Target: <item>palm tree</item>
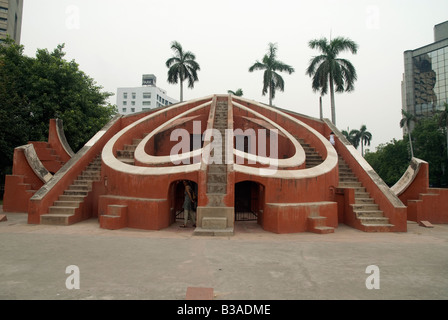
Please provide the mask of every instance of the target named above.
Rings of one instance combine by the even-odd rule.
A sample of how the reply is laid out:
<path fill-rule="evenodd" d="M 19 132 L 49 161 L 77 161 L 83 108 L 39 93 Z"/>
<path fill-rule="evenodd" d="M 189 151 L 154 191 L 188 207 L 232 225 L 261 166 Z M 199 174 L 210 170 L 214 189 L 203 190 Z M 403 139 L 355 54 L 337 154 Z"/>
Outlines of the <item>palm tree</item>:
<path fill-rule="evenodd" d="M 236 96 L 241 96 L 239 97 L 243 96 L 243 90 L 240 88 L 235 91 L 229 90 L 228 89 L 228 93 Z"/>
<path fill-rule="evenodd" d="M 445 129 L 446 134 L 447 138 L 447 158 L 448 156 L 448 104 L 446 101 L 444 104 L 445 109 L 440 112 L 439 115 L 438 123 L 440 127 L 444 127 Z"/>
<path fill-rule="evenodd" d="M 400 121 L 400 128 L 403 128 L 405 125 L 408 132 L 409 141 L 411 153 L 411 158 L 415 157 L 414 156 L 412 141 L 410 125 L 412 122 L 416 122 L 417 120 L 416 116 L 413 114 L 402 109 L 402 113 L 403 117 Z"/>
<path fill-rule="evenodd" d="M 342 130 L 342 133 L 351 144 L 357 149 L 359 145 L 359 138 L 357 135 L 359 131 L 355 129 L 350 131 L 350 130 L 348 127 L 347 130 Z"/>
<path fill-rule="evenodd" d="M 277 44 L 269 43 L 268 53 L 263 57 L 262 62 L 256 61 L 256 63 L 249 68 L 249 72 L 253 72 L 255 70 L 264 70 L 262 96 L 269 92 L 269 105 L 272 106 L 272 101 L 275 97 L 275 91 L 278 89 L 283 92 L 284 90 L 284 79 L 276 72 L 287 72 L 291 75 L 295 70 L 290 66 L 276 59 L 277 57 Z"/>
<path fill-rule="evenodd" d="M 331 102 L 331 109 L 332 121 L 336 126 L 336 120 L 334 94 L 334 86 L 336 86 L 336 92 L 349 92 L 354 90 L 354 83 L 357 78 L 356 70 L 349 60 L 337 58 L 338 54 L 343 51 L 348 50 L 353 54 L 357 54 L 358 46 L 354 41 L 347 38 L 338 37 L 328 42 L 327 38 L 318 39 L 309 41 L 309 47 L 313 49 L 317 49 L 323 53 L 311 59 L 310 64 L 305 73 L 312 78 L 312 87 L 313 91 L 320 91 L 323 96 L 330 90 Z"/>
<path fill-rule="evenodd" d="M 183 102 L 183 81 L 188 79 L 188 87 L 193 89 L 194 85 L 194 81 L 198 81 L 198 77 L 197 73 L 200 69 L 199 64 L 195 61 L 196 57 L 192 52 L 188 51 L 184 51 L 180 43 L 176 41 L 172 41 L 171 48 L 174 52 L 174 56 L 170 58 L 166 61 L 166 66 L 169 68 L 168 73 L 168 82 L 173 84 L 177 84 L 180 80 L 180 101 Z"/>
<path fill-rule="evenodd" d="M 372 138 L 372 134 L 368 131 L 367 130 L 366 125 L 362 125 L 360 129 L 358 130 L 354 129 L 350 131 L 349 136 L 352 143 L 357 150 L 358 147 L 360 143 L 361 145 L 361 155 L 364 156 L 364 145 L 366 145 L 370 146 L 370 143 Z"/>
<path fill-rule="evenodd" d="M 359 134 L 361 146 L 361 153 L 364 158 L 364 150 L 363 146 L 370 146 L 370 143 L 372 139 L 372 134 L 368 131 L 367 130 L 366 125 L 362 125 L 359 131 Z"/>

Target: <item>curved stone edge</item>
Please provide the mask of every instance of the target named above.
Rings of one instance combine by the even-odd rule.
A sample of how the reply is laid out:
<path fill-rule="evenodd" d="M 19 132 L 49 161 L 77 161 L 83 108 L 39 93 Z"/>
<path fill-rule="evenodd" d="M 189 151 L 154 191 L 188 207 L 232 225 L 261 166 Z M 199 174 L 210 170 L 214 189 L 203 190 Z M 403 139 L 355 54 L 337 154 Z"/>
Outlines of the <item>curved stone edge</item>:
<path fill-rule="evenodd" d="M 126 132 L 130 130 L 153 117 L 154 117 L 167 110 L 173 108 L 177 108 L 199 101 L 210 101 L 214 98 L 213 94 L 208 96 L 176 104 L 160 110 L 138 120 L 129 125 L 118 132 L 107 142 L 102 151 L 102 162 L 108 167 L 116 171 L 130 174 L 141 175 L 159 175 L 194 172 L 201 168 L 201 163 L 180 166 L 168 167 L 140 167 L 126 164 L 116 158 L 113 152 L 113 148 L 117 140 Z"/>
<path fill-rule="evenodd" d="M 207 101 L 207 102 L 186 111 L 174 117 L 153 130 L 140 142 L 135 151 L 135 158 L 138 162 L 150 165 L 161 165 L 173 162 L 172 156 L 154 156 L 150 155 L 145 152 L 144 147 L 148 141 L 154 137 L 157 133 L 177 120 L 181 119 L 190 114 L 199 110 L 207 107 L 211 105 L 213 101 Z M 182 154 L 175 159 L 180 162 L 200 155 L 203 153 L 204 148 L 194 150 L 187 153 Z M 149 120 L 150 116 L 146 119 Z M 136 127 L 131 125 L 132 127 Z"/>
<path fill-rule="evenodd" d="M 44 167 L 37 154 L 33 145 L 31 144 L 26 144 L 28 145 L 21 146 L 16 148 L 19 149 L 23 150 L 26 159 L 30 167 L 39 179 L 44 183 L 46 183 L 52 179 L 53 175 Z"/>
<path fill-rule="evenodd" d="M 285 129 L 279 125 L 275 122 L 263 115 L 251 109 L 244 106 L 237 102 L 232 99 L 232 104 L 236 107 L 251 113 L 258 118 L 264 120 L 279 131 L 288 138 L 288 139 L 293 145 L 295 149 L 295 154 L 291 157 L 287 159 L 275 159 L 278 168 L 285 168 L 297 166 L 298 167 L 304 163 L 306 159 L 305 152 L 303 148 L 297 140 Z M 234 148 L 233 149 L 233 154 L 246 160 L 251 160 L 262 164 L 271 163 L 271 158 L 255 155 L 240 151 Z M 231 138 L 233 142 L 233 135 Z"/>
<path fill-rule="evenodd" d="M 64 129 L 63 124 L 63 120 L 61 119 L 56 119 L 56 132 L 61 145 L 64 150 L 70 158 L 74 156 L 75 154 L 68 143 L 67 139 L 66 138 Z"/>
<path fill-rule="evenodd" d="M 337 165 L 337 153 L 328 141 L 317 131 L 308 125 L 276 109 L 272 108 L 275 112 L 280 113 L 292 121 L 297 123 L 317 136 L 327 149 L 327 156 L 323 163 L 313 168 L 296 170 L 276 170 L 284 165 L 273 169 L 269 168 L 255 168 L 237 164 L 233 164 L 235 170 L 260 176 L 268 176 L 285 179 L 310 178 L 322 175 L 334 169 Z M 123 129 L 114 136 L 105 146 L 102 153 L 103 162 L 109 167 L 117 171 L 140 175 L 157 175 L 192 172 L 197 170 L 201 167 L 201 163 L 196 164 L 168 167 L 138 167 L 123 163 L 113 155 L 113 147 L 116 141 L 121 135 L 158 114 L 159 111 L 139 120 Z M 144 142 L 149 140 L 149 134 L 139 145 L 136 150 L 135 157 L 138 161 L 145 163 L 143 157 L 148 155 L 144 154 L 141 146 Z M 212 95 L 172 106 L 171 108 L 176 108 L 193 102 L 199 100 L 214 99 L 215 95 Z M 270 108 L 255 101 L 238 98 L 263 108 Z M 183 116 L 195 110 L 190 109 L 177 117 Z M 302 150 L 305 156 L 303 148 L 299 143 L 298 146 L 299 154 Z M 209 103 L 208 101 L 203 104 L 194 108 L 205 107 Z M 192 153 L 186 153 L 190 156 L 195 155 Z M 202 152 L 206 146 L 204 143 L 204 148 L 201 149 Z M 232 99 L 232 103 L 237 102 Z M 153 132 L 161 129 L 157 128 Z M 269 119 L 263 116 L 263 118 Z"/>
<path fill-rule="evenodd" d="M 279 109 L 249 99 L 232 97 L 233 102 L 240 100 L 256 105 L 262 108 L 269 109 L 274 111 L 303 127 L 318 138 L 327 150 L 327 156 L 323 162 L 317 166 L 311 168 L 295 170 L 278 170 L 266 168 L 256 168 L 235 164 L 234 167 L 235 171 L 260 176 L 269 176 L 274 178 L 291 179 L 313 178 L 327 173 L 334 169 L 338 164 L 338 156 L 336 151 L 327 139 L 319 132 L 307 124 L 287 114 Z"/>
<path fill-rule="evenodd" d="M 422 165 L 423 164 L 427 164 L 427 162 L 423 160 L 413 157 L 411 160 L 409 165 L 406 171 L 402 176 L 390 189 L 396 196 L 399 196 L 404 193 L 407 189 L 412 183 L 418 174 Z"/>

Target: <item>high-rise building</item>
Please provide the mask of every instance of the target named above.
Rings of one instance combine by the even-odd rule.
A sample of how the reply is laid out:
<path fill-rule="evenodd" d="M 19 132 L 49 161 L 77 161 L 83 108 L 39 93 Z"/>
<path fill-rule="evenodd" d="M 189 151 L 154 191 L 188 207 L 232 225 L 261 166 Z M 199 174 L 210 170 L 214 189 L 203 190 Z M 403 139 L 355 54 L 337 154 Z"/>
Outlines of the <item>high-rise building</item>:
<path fill-rule="evenodd" d="M 402 85 L 402 108 L 406 111 L 418 117 L 416 118 L 433 116 L 435 112 L 444 108 L 444 103 L 448 102 L 448 21 L 447 21 L 434 26 L 434 42 L 430 44 L 414 50 L 408 50 L 404 52 L 404 73 Z M 409 128 L 412 132 L 413 127 Z"/>
<path fill-rule="evenodd" d="M 167 95 L 166 91 L 156 86 L 156 76 L 149 74 L 142 75 L 142 87 L 125 87 L 117 89 L 116 103 L 120 114 L 127 115 L 172 104 L 177 103 L 175 99 L 171 98 Z"/>
<path fill-rule="evenodd" d="M 18 44 L 20 44 L 21 32 L 22 19 L 23 5 L 23 0 L 0 0 L 0 42 L 2 42 L 6 39 L 7 35 L 14 40 Z"/>

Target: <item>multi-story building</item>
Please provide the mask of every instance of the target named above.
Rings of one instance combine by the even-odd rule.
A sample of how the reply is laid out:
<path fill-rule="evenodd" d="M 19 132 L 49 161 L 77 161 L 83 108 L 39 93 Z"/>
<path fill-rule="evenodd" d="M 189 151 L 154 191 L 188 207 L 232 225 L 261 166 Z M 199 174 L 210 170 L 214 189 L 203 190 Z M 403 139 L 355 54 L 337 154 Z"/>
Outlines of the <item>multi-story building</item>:
<path fill-rule="evenodd" d="M 119 113 L 125 115 L 131 114 L 177 103 L 177 101 L 167 95 L 166 91 L 156 86 L 156 76 L 151 74 L 147 75 L 146 74 L 142 76 L 142 87 L 125 87 L 117 89 L 117 105 Z"/>
<path fill-rule="evenodd" d="M 447 21 L 434 26 L 434 42 L 430 44 L 414 50 L 408 50 L 404 52 L 404 73 L 402 85 L 402 108 L 406 111 L 414 115 L 418 118 L 432 116 L 435 112 L 444 108 L 444 103 L 448 102 L 448 21 Z M 409 128 L 412 132 L 413 127 Z"/>
<path fill-rule="evenodd" d="M 17 44 L 20 44 L 21 32 L 22 19 L 23 5 L 23 0 L 0 0 L 0 43 L 6 39 L 7 35 L 11 38 L 15 40 Z"/>

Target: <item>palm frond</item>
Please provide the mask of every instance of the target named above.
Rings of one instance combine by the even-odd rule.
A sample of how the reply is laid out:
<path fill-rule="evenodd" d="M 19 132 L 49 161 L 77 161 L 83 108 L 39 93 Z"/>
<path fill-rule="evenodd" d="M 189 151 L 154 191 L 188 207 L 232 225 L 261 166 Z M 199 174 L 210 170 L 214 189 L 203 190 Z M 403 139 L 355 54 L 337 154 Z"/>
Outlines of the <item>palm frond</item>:
<path fill-rule="evenodd" d="M 324 38 L 312 40 L 310 40 L 308 44 L 311 49 L 317 49 L 321 51 L 322 53 L 327 54 L 328 52 L 329 46 L 328 41 L 324 36 Z"/>
<path fill-rule="evenodd" d="M 249 72 L 252 72 L 256 70 L 264 70 L 266 69 L 266 65 L 258 61 L 256 63 L 249 68 Z"/>
<path fill-rule="evenodd" d="M 335 55 L 333 56 L 337 56 L 340 52 L 348 50 L 349 51 L 353 54 L 356 54 L 358 49 L 358 45 L 353 41 L 347 38 L 342 37 L 339 37 L 332 39 L 330 44 L 331 50 L 331 52 Z"/>

